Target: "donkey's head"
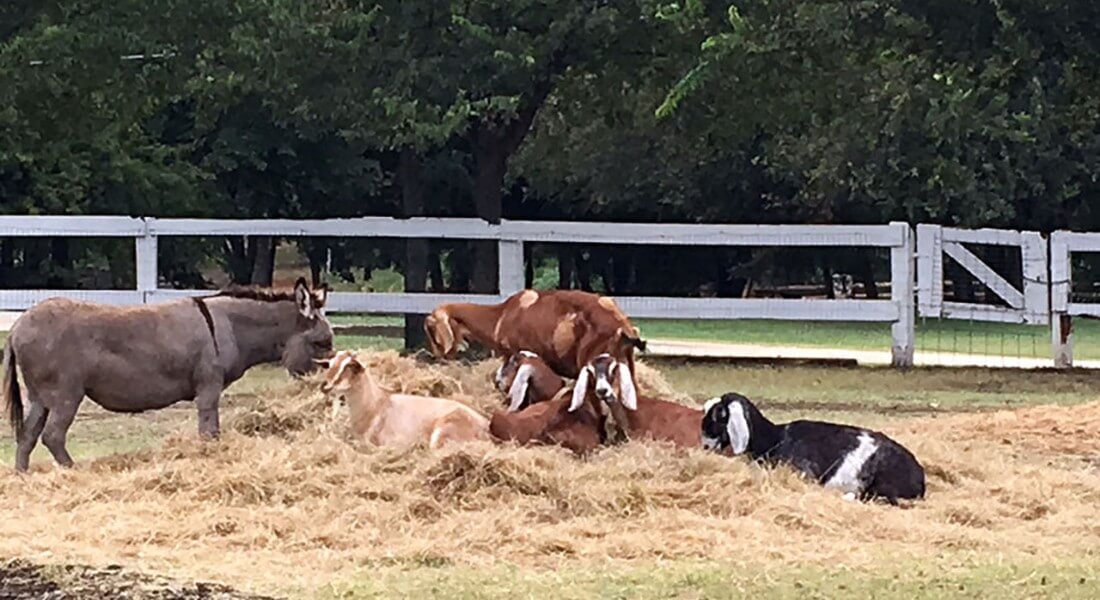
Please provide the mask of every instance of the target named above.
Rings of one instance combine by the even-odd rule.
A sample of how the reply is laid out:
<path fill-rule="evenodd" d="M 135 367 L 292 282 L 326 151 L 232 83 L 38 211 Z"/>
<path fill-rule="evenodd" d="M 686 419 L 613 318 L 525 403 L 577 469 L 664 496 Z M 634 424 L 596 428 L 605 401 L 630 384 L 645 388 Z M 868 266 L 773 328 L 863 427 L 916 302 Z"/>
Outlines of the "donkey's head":
<path fill-rule="evenodd" d="M 323 284 L 311 290 L 304 278 L 298 278 L 294 288 L 294 301 L 298 310 L 294 331 L 285 346 L 281 361 L 292 375 L 300 376 L 315 370 L 317 365 L 316 360 L 331 357 L 333 352 L 333 332 L 324 311 L 328 293 L 328 286 Z"/>

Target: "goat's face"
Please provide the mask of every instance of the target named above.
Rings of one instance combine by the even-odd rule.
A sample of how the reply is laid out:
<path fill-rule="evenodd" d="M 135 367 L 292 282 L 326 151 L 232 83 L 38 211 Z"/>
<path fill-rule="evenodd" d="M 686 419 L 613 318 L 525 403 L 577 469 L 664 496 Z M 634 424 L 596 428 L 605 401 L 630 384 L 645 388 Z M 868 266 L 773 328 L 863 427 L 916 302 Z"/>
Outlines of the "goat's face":
<path fill-rule="evenodd" d="M 505 396 L 510 412 L 520 411 L 528 401 L 527 396 L 531 378 L 539 368 L 548 369 L 536 353 L 522 350 L 508 357 L 494 373 L 493 379 L 496 386 Z"/>
<path fill-rule="evenodd" d="M 341 403 L 346 402 L 346 397 L 353 387 L 358 379 L 364 372 L 365 368 L 357 359 L 354 353 L 347 351 L 340 351 L 331 359 L 317 362 L 325 369 L 324 378 L 320 388 L 322 392 L 331 399 L 334 415 Z"/>
<path fill-rule="evenodd" d="M 446 307 L 439 307 L 425 318 L 424 325 L 429 351 L 438 358 L 452 358 L 463 342 L 463 334 L 461 326 L 456 332 L 457 324 L 452 321 Z"/>
<path fill-rule="evenodd" d="M 736 394 L 728 394 L 708 400 L 704 407 L 704 414 L 701 424 L 702 444 L 704 448 L 719 452 L 728 449 L 735 455 L 743 454 L 748 448 L 750 436 L 750 428 L 746 404 L 748 400 Z"/>
<path fill-rule="evenodd" d="M 629 410 L 637 410 L 637 396 L 633 376 L 627 364 L 618 361 L 609 354 L 601 354 L 592 360 L 581 370 L 576 383 L 570 408 L 571 412 L 580 407 L 590 390 L 597 399 L 609 405 L 620 403 Z"/>

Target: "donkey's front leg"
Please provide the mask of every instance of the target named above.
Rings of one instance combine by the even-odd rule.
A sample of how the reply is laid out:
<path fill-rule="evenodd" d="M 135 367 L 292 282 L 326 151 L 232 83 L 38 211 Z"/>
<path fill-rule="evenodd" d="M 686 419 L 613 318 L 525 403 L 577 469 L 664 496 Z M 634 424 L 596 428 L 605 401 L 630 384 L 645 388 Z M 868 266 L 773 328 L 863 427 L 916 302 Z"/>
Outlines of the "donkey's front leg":
<path fill-rule="evenodd" d="M 220 432 L 219 415 L 219 406 L 220 394 L 222 390 L 220 384 L 216 385 L 205 385 L 200 388 L 195 399 L 198 412 L 198 429 L 200 437 L 213 439 L 218 437 Z"/>

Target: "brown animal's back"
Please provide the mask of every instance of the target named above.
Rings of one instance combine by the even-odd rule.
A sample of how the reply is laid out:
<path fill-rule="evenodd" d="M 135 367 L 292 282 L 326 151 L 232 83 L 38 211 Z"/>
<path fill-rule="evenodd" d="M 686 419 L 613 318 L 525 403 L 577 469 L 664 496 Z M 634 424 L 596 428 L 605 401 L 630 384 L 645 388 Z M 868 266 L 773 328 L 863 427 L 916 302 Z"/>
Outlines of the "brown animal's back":
<path fill-rule="evenodd" d="M 567 394 L 562 394 L 554 399 L 532 405 L 516 413 L 495 412 L 490 422 L 490 433 L 497 439 L 504 441 L 515 441 L 521 444 L 538 443 L 560 445 L 579 455 L 587 454 L 600 446 L 603 440 L 603 418 L 589 402 L 573 413 L 567 412 L 571 397 Z"/>
<path fill-rule="evenodd" d="M 633 416 L 634 422 L 644 425 L 641 437 L 674 443 L 677 447 L 698 448 L 702 445 L 701 427 L 704 414 L 702 410 L 693 408 L 674 402 L 648 397 L 639 397 L 637 414 Z"/>
<path fill-rule="evenodd" d="M 584 363 L 597 354 L 608 352 L 620 358 L 628 358 L 632 363 L 633 355 L 632 349 L 620 350 L 617 333 L 619 329 L 636 338 L 637 330 L 611 299 L 587 292 L 572 290 L 539 291 L 537 299 L 531 301 L 531 290 L 508 298 L 503 315 L 497 325 L 500 345 L 509 352 L 528 350 L 536 353 L 556 372 L 567 377 L 576 377 Z"/>

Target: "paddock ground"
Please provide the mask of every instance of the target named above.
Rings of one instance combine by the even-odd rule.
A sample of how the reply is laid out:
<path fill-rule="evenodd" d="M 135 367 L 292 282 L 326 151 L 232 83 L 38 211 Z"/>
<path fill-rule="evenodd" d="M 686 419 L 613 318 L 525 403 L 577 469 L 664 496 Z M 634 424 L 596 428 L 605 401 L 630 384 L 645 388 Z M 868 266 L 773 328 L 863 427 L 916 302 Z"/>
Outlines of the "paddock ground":
<path fill-rule="evenodd" d="M 313 383 L 293 382 L 273 368 L 258 368 L 228 390 L 220 442 L 198 442 L 190 405 L 134 416 L 107 414 L 87 402 L 71 432 L 76 470 L 56 470 L 40 447 L 27 478 L 0 468 L 0 565 L 13 558 L 63 588 L 87 583 L 72 574 L 105 574 L 101 587 L 126 573 L 172 578 L 174 590 L 218 590 L 195 580 L 231 586 L 235 595 L 133 596 L 182 599 L 258 594 L 293 598 L 502 597 L 610 598 L 821 597 L 1100 597 L 1100 527 L 1094 515 L 1100 499 L 1100 411 L 1094 374 L 979 369 L 889 369 L 653 364 L 639 371 L 644 388 L 694 402 L 732 388 L 756 397 L 771 416 L 824 418 L 879 427 L 915 451 L 928 470 L 929 498 L 905 509 L 848 503 L 784 470 L 769 471 L 718 456 L 643 443 L 610 448 L 583 462 L 558 449 L 470 446 L 444 452 L 372 450 L 348 444 Z M 495 400 L 488 378 L 494 364 L 417 364 L 390 351 L 366 354 L 385 384 L 400 389 L 456 396 L 486 408 Z M 0 460 L 11 465 L 12 441 L 7 430 L 0 438 Z"/>

